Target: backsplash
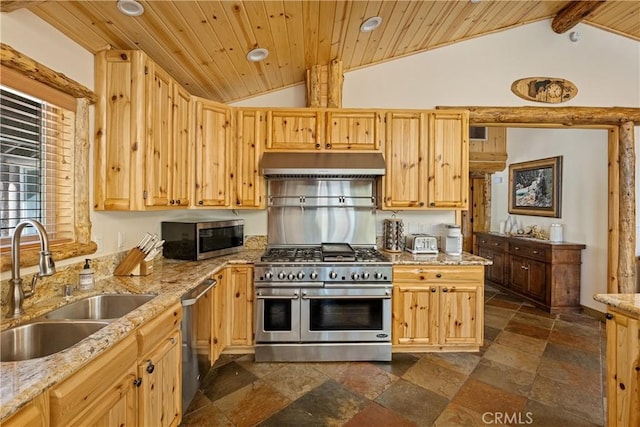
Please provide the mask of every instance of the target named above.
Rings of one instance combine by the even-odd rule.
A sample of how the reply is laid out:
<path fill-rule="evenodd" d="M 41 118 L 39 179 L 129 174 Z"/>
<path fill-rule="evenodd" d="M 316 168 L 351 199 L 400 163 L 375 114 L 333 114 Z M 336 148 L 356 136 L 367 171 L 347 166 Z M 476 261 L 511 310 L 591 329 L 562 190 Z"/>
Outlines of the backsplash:
<path fill-rule="evenodd" d="M 65 285 L 70 284 L 77 288 L 79 277 L 79 273 L 84 264 L 84 260 L 77 263 L 68 265 L 61 267 L 57 267 L 57 272 L 52 276 L 41 278 L 37 281 L 35 298 L 26 298 L 24 304 L 27 306 L 47 296 L 61 296 Z M 112 276 L 116 266 L 122 261 L 129 250 L 113 254 L 107 255 L 100 257 L 89 258 L 91 267 L 94 271 L 94 279 L 97 281 Z M 245 236 L 245 248 L 249 250 L 258 250 L 266 248 L 267 237 L 259 234 L 258 236 Z M 6 308 L 8 292 L 10 288 L 9 279 L 0 281 L 0 306 L 3 314 Z M 26 290 L 30 289 L 31 281 L 35 273 L 22 274 L 23 284 L 23 288 Z M 159 254 L 157 258 L 163 257 Z"/>

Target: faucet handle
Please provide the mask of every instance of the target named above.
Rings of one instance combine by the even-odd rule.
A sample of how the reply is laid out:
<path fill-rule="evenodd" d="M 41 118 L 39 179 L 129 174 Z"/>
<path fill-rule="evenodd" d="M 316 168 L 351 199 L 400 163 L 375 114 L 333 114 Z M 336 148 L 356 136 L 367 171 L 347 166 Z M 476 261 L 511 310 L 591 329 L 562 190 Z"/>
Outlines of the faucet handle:
<path fill-rule="evenodd" d="M 63 296 L 66 297 L 70 297 L 74 288 L 74 286 L 70 284 L 65 284 L 63 290 Z"/>

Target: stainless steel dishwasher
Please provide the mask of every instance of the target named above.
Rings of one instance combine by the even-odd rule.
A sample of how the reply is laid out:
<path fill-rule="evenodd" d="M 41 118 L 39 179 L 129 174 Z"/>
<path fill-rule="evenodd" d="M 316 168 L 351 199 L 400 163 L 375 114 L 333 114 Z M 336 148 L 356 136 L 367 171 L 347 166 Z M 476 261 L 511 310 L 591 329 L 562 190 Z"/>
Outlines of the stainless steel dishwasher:
<path fill-rule="evenodd" d="M 193 331 L 193 308 L 196 302 L 216 284 L 216 281 L 212 279 L 206 279 L 193 289 L 183 295 L 181 299 L 183 310 L 183 315 L 181 323 L 182 341 L 182 407 L 183 413 L 187 410 L 199 387 L 199 377 L 200 377 L 196 351 L 195 350 L 195 337 Z"/>

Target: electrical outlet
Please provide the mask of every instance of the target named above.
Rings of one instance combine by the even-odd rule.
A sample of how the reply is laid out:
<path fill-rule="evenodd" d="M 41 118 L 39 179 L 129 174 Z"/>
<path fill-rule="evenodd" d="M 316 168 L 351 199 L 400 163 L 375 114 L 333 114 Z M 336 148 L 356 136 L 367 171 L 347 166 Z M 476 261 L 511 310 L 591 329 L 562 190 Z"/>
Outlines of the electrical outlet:
<path fill-rule="evenodd" d="M 117 235 L 117 243 L 118 249 L 123 249 L 125 244 L 126 239 L 125 238 L 125 233 L 123 232 L 118 232 Z"/>
<path fill-rule="evenodd" d="M 95 242 L 97 246 L 96 254 L 99 254 L 103 252 L 103 244 L 104 246 L 103 237 L 101 236 L 96 236 L 95 238 Z"/>

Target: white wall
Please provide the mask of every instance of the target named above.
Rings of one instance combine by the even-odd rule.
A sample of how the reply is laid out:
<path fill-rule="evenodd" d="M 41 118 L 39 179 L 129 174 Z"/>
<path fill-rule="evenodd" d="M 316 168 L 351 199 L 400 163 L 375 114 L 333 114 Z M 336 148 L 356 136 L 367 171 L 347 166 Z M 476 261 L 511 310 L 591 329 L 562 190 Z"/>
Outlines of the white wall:
<path fill-rule="evenodd" d="M 583 35 L 578 43 L 570 42 L 567 34 L 559 35 L 550 30 L 550 21 L 541 21 L 416 55 L 346 73 L 343 94 L 343 107 L 432 108 L 437 105 L 542 105 L 522 100 L 510 92 L 510 85 L 516 79 L 533 76 L 564 77 L 576 84 L 579 91 L 576 97 L 562 106 L 640 106 L 640 43 L 582 24 L 575 28 Z M 606 138 L 601 131 L 510 129 L 508 133 L 509 163 L 564 154 L 565 163 L 562 222 L 566 225 L 566 238 L 587 244 L 582 271 L 582 304 L 602 310 L 602 306 L 592 301 L 591 294 L 606 291 L 606 238 L 599 215 L 606 203 Z M 93 88 L 93 57 L 28 11 L 20 11 L 2 16 L 2 41 L 88 86 Z M 105 254 L 116 250 L 115 230 L 123 229 L 127 235 L 127 246 L 131 245 L 146 231 L 158 232 L 160 220 L 193 214 L 183 212 L 125 213 L 92 212 L 93 237 L 103 237 Z M 304 84 L 238 102 L 235 106 L 305 106 Z M 401 213 L 397 215 L 405 219 L 409 231 L 421 231 L 431 224 L 453 221 L 453 213 Z M 266 212 L 243 211 L 238 214 L 247 220 L 247 234 L 264 234 L 266 230 Z M 503 185 L 494 185 L 492 212 L 493 221 L 506 217 L 506 178 Z M 218 217 L 234 216 L 230 211 L 197 212 Z M 548 220 L 539 217 L 527 217 L 526 223 L 548 224 Z M 392 214 L 379 213 L 379 221 Z"/>

